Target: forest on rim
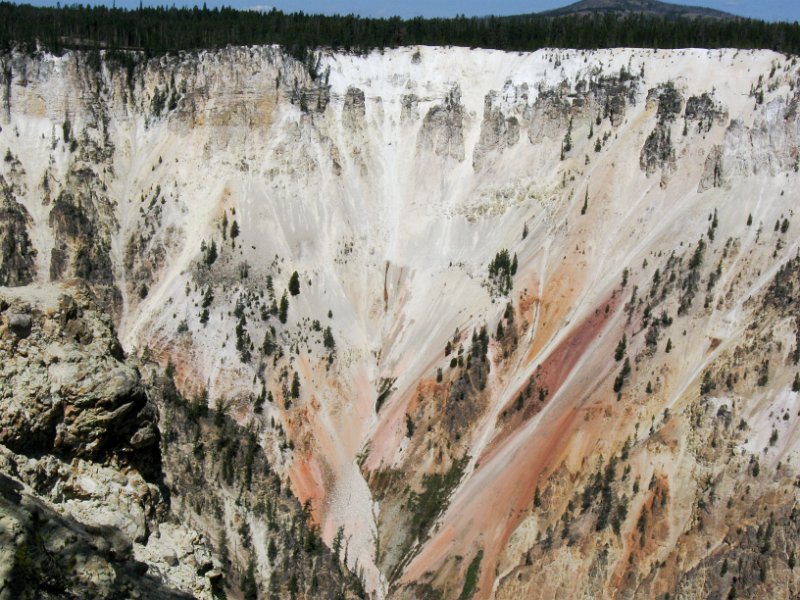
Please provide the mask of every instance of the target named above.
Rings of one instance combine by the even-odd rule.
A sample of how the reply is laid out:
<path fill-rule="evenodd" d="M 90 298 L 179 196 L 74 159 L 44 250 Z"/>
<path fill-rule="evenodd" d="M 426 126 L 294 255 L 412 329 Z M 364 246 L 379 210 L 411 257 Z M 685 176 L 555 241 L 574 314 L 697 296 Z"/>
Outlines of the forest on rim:
<path fill-rule="evenodd" d="M 42 47 L 56 53 L 72 48 L 142 51 L 149 55 L 186 50 L 208 49 L 234 45 L 280 44 L 297 57 L 305 57 L 308 48 L 327 48 L 357 52 L 408 45 L 446 45 L 518 51 L 531 51 L 547 47 L 590 49 L 617 47 L 667 48 L 701 47 L 714 48 L 770 49 L 787 53 L 800 53 L 800 25 L 796 23 L 771 23 L 748 19 L 669 18 L 637 15 L 610 15 L 549 17 L 535 14 L 504 17 L 478 17 L 386 19 L 287 13 L 276 10 L 260 12 L 227 8 L 140 8 L 135 10 L 75 5 L 53 8 L 0 2 L 0 50 L 17 49 L 29 51 Z"/>

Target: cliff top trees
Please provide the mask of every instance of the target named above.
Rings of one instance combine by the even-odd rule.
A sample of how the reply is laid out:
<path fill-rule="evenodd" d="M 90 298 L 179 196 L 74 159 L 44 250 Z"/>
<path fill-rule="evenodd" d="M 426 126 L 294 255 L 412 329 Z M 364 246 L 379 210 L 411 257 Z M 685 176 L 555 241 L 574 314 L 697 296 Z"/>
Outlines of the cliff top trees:
<path fill-rule="evenodd" d="M 318 62 L 309 48 L 325 47 L 348 51 L 364 51 L 408 45 L 449 45 L 523 51 L 555 47 L 585 49 L 621 47 L 668 48 L 761 48 L 790 53 L 800 53 L 800 25 L 749 20 L 659 17 L 631 14 L 570 15 L 557 17 L 531 14 L 502 17 L 415 18 L 406 20 L 395 17 L 384 19 L 298 13 L 240 11 L 230 8 L 183 8 L 151 7 L 128 10 L 103 6 L 73 5 L 54 8 L 0 2 L 0 48 L 21 47 L 35 51 L 38 44 L 58 54 L 65 48 L 106 49 L 118 65 L 129 70 L 136 65 L 124 51 L 142 51 L 148 56 L 183 50 L 218 48 L 230 45 L 279 44 L 304 64 L 313 78 L 318 75 Z"/>

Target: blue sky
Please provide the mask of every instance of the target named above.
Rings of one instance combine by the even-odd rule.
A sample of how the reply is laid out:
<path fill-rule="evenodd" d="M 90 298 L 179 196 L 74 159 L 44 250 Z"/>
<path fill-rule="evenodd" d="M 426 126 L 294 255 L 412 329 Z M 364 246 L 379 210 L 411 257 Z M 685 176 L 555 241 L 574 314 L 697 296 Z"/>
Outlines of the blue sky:
<path fill-rule="evenodd" d="M 274 7 L 287 12 L 300 11 L 319 13 L 355 14 L 381 17 L 397 15 L 404 17 L 418 16 L 443 17 L 456 15 L 515 14 L 536 12 L 568 5 L 575 0 L 496 0 L 492 3 L 476 0 L 408 0 L 401 2 L 386 0 L 205 0 L 209 7 L 222 5 L 244 8 L 268 9 Z M 743 16 L 768 20 L 800 21 L 800 0 L 671 0 L 677 4 L 685 4 L 719 9 Z M 194 1 L 180 0 L 142 0 L 145 5 L 194 5 Z M 62 4 L 77 1 L 84 4 L 111 4 L 112 0 L 63 0 Z M 135 7 L 139 5 L 139 0 L 117 0 L 117 6 Z M 35 5 L 53 5 L 56 1 L 40 0 L 26 0 Z"/>

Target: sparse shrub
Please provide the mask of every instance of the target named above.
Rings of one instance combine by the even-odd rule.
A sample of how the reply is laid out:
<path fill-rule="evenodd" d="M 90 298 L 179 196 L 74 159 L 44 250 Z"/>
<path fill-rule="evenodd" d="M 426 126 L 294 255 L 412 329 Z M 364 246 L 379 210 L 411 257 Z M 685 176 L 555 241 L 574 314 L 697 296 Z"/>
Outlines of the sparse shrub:
<path fill-rule="evenodd" d="M 769 381 L 769 359 L 763 361 L 759 370 L 759 376 L 757 381 L 757 385 L 761 387 L 765 387 Z"/>
<path fill-rule="evenodd" d="M 704 372 L 703 379 L 701 383 L 700 392 L 702 396 L 708 394 L 716 388 L 716 384 L 711 376 L 711 372 L 707 370 Z"/>

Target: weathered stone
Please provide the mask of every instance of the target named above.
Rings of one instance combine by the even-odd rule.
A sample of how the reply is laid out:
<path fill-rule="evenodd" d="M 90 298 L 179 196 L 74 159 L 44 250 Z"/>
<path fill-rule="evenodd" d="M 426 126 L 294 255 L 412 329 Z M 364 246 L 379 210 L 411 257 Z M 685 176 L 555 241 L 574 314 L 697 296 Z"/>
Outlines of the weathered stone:
<path fill-rule="evenodd" d="M 113 331 L 103 313 L 88 294 L 81 293 L 72 298 L 56 294 L 42 295 L 40 304 L 33 309 L 28 306 L 24 288 L 15 288 L 22 290 L 20 299 L 8 292 L 5 301 L 11 306 L 7 317 L 9 330 L 18 338 L 26 338 L 24 349 L 18 344 L 0 345 L 0 373 L 4 377 L 0 387 L 0 442 L 17 452 L 31 454 L 55 452 L 67 457 L 76 456 L 101 460 L 113 455 L 121 459 L 150 467 L 159 463 L 151 451 L 150 455 L 142 449 L 155 447 L 157 438 L 154 422 L 157 414 L 150 408 L 136 368 L 123 362 L 109 350 L 118 347 Z M 137 446 L 136 454 L 129 452 L 132 445 Z"/>
<path fill-rule="evenodd" d="M 441 104 L 431 108 L 424 118 L 418 141 L 421 148 L 431 150 L 438 156 L 452 158 L 458 161 L 463 161 L 465 156 L 463 124 L 464 114 L 464 108 L 461 102 L 461 91 L 458 85 L 454 85 Z"/>
<path fill-rule="evenodd" d="M 32 320 L 31 315 L 25 314 L 19 314 L 15 313 L 8 316 L 8 325 L 10 330 L 19 338 L 26 338 L 31 334 Z"/>
<path fill-rule="evenodd" d="M 31 223 L 31 218 L 24 206 L 15 200 L 11 188 L 0 175 L 0 286 L 17 286 L 29 284 L 35 276 L 35 265 L 36 251 L 33 247 L 28 232 L 28 228 Z"/>
<path fill-rule="evenodd" d="M 349 87 L 345 95 L 342 116 L 342 121 L 345 127 L 354 130 L 364 128 L 366 111 L 365 95 L 363 91 L 358 88 Z"/>

